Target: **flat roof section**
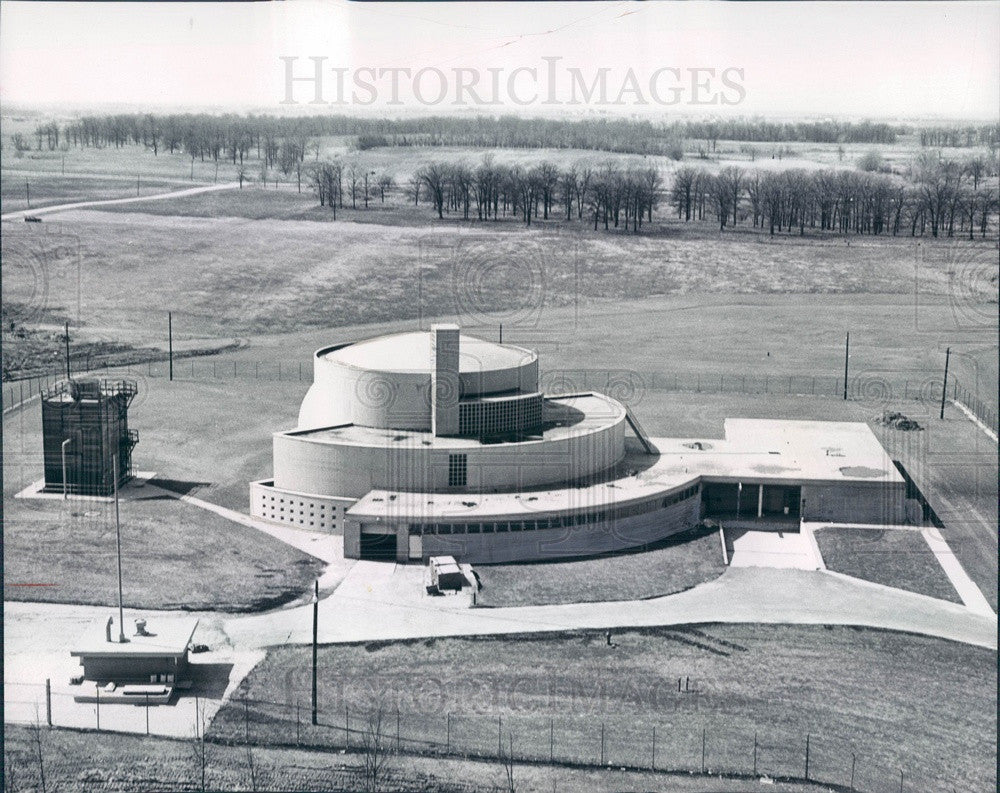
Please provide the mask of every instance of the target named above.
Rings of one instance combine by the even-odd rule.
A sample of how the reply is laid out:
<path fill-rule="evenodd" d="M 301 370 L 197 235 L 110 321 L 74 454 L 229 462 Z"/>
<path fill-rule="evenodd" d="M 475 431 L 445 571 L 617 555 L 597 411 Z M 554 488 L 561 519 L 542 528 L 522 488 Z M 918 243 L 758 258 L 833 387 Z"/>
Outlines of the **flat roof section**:
<path fill-rule="evenodd" d="M 136 635 L 134 622 L 126 622 L 125 631 L 126 643 L 118 643 L 119 630 L 116 614 L 111 630 L 112 642 L 106 641 L 106 620 L 95 620 L 89 623 L 75 649 L 71 650 L 71 656 L 104 657 L 146 657 L 179 656 L 185 653 L 199 622 L 198 618 L 186 618 L 154 619 L 147 622 L 146 630 L 149 635 Z"/>
<path fill-rule="evenodd" d="M 551 441 L 602 429 L 624 418 L 624 408 L 609 398 L 599 394 L 584 394 L 561 397 L 547 397 L 543 404 L 543 420 L 547 425 L 538 435 L 531 435 L 518 443 Z M 317 442 L 369 446 L 382 446 L 394 444 L 415 446 L 422 445 L 437 448 L 476 448 L 484 446 L 505 444 L 482 444 L 478 438 L 436 436 L 427 431 L 375 428 L 352 424 L 304 430 L 294 430 L 278 433 Z"/>
<path fill-rule="evenodd" d="M 379 337 L 342 347 L 324 354 L 324 358 L 361 369 L 388 372 L 432 372 L 430 332 L 410 332 Z M 533 351 L 511 345 L 503 345 L 460 334 L 460 373 L 471 373 L 516 368 L 536 360 L 537 356 Z"/>
<path fill-rule="evenodd" d="M 373 489 L 346 512 L 353 519 L 404 522 L 420 522 L 530 518 L 541 514 L 573 512 L 629 503 L 671 494 L 701 481 L 773 484 L 903 483 L 903 479 L 874 434 L 865 423 L 744 419 L 729 419 L 724 422 L 726 438 L 651 438 L 660 453 L 654 459 L 640 450 L 637 443 L 628 443 L 629 454 L 623 464 L 617 467 L 609 479 L 580 487 L 479 494 L 414 493 Z"/>

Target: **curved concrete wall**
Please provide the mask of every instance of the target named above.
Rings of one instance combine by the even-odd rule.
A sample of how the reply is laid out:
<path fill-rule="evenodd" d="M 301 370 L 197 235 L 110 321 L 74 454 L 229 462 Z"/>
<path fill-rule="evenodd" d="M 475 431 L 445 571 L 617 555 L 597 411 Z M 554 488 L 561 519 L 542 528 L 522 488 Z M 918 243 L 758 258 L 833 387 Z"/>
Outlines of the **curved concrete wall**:
<path fill-rule="evenodd" d="M 430 388 L 431 378 L 429 371 L 380 371 L 362 368 L 330 359 L 328 354 L 347 345 L 322 348 L 314 354 L 314 380 L 300 408 L 298 425 L 300 429 L 324 427 L 348 422 L 370 427 L 417 430 L 429 430 L 431 426 Z M 465 371 L 460 374 L 460 394 L 465 397 L 510 391 L 535 392 L 538 385 L 538 360 L 530 351 L 525 351 L 525 357 L 517 366 L 490 370 Z M 461 363 L 468 368 L 470 358 L 460 355 Z"/>
<path fill-rule="evenodd" d="M 570 481 L 606 470 L 624 458 L 625 415 L 604 426 L 564 437 L 518 443 L 450 446 L 438 442 L 432 446 L 424 445 L 418 437 L 376 446 L 316 440 L 292 433 L 278 433 L 273 436 L 274 487 L 284 489 L 358 499 L 373 489 L 438 492 L 448 490 L 448 459 L 450 454 L 466 454 L 467 484 L 461 491 L 484 492 L 511 490 Z"/>
<path fill-rule="evenodd" d="M 431 556 L 450 555 L 464 563 L 481 564 L 538 561 L 590 556 L 643 546 L 693 527 L 699 522 L 701 505 L 700 487 L 691 496 L 661 509 L 601 523 L 590 523 L 569 527 L 517 532 L 497 533 L 410 536 L 406 523 L 393 526 L 378 525 L 371 528 L 382 533 L 395 533 L 397 537 L 397 561 L 419 558 L 424 561 Z M 345 557 L 360 558 L 360 534 L 368 530 L 367 525 L 348 517 L 344 531 Z"/>

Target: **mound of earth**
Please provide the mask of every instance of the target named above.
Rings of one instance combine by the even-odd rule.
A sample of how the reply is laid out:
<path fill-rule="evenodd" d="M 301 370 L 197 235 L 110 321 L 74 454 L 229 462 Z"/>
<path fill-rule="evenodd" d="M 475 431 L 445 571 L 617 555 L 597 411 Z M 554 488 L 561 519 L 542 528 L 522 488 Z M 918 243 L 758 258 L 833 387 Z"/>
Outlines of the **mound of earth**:
<path fill-rule="evenodd" d="M 878 423 L 891 428 L 904 431 L 918 431 L 923 429 L 917 422 L 901 413 L 892 411 L 885 411 L 881 416 L 876 419 Z"/>

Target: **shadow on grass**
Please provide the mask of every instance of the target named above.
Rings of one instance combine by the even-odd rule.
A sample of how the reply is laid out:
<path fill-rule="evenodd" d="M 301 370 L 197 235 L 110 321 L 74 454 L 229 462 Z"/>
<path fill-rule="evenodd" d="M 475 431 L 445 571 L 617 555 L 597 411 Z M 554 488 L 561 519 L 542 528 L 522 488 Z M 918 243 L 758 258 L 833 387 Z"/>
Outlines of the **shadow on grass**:
<path fill-rule="evenodd" d="M 212 482 L 203 482 L 184 480 L 153 478 L 148 480 L 148 483 L 165 490 L 183 495 L 188 495 L 201 489 L 211 486 Z"/>

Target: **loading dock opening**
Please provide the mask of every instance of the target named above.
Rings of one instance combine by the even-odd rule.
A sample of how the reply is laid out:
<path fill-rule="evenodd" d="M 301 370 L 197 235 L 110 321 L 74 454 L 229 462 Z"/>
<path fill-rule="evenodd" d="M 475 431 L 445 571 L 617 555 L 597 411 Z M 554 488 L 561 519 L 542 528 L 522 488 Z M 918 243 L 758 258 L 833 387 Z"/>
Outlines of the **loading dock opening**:
<path fill-rule="evenodd" d="M 801 487 L 797 485 L 766 485 L 751 483 L 703 483 L 702 492 L 702 500 L 705 517 L 720 519 L 731 519 L 752 520 L 764 518 L 796 520 L 800 517 Z"/>
<path fill-rule="evenodd" d="M 395 561 L 397 557 L 397 538 L 395 533 L 375 533 L 362 529 L 360 536 L 360 558 L 365 560 L 382 561 Z"/>

